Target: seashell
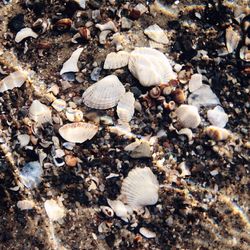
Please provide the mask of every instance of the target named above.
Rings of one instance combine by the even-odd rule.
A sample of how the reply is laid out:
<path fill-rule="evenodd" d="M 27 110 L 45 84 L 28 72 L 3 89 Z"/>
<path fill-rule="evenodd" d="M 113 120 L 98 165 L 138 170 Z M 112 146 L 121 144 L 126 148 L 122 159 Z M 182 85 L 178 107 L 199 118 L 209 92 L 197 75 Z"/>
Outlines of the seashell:
<path fill-rule="evenodd" d="M 172 79 L 176 78 L 176 76 L 172 69 L 169 61 L 165 55 L 161 52 L 151 48 L 136 48 L 130 55 L 128 67 L 133 76 L 139 80 L 140 84 L 146 87 L 158 85 L 163 82 L 166 82 Z"/>
<path fill-rule="evenodd" d="M 46 212 L 48 216 L 51 221 L 56 221 L 60 220 L 65 216 L 65 212 L 64 208 L 60 205 L 59 206 L 58 202 L 52 199 L 50 200 L 46 200 L 44 203 L 44 207 Z"/>
<path fill-rule="evenodd" d="M 68 120 L 72 122 L 77 122 L 82 121 L 83 117 L 83 113 L 82 111 L 77 109 L 73 109 L 69 107 L 70 108 L 67 108 L 65 113 Z"/>
<path fill-rule="evenodd" d="M 101 80 L 95 83 L 85 90 L 85 91 L 82 96 L 83 98 L 83 103 L 87 106 L 91 108 L 100 109 L 108 109 L 113 107 L 116 106 L 121 98 L 125 93 L 125 89 L 121 82 L 119 80 L 117 76 L 113 75 L 110 75 L 105 77 Z"/>
<path fill-rule="evenodd" d="M 70 18 L 63 18 L 59 20 L 55 23 L 55 27 L 61 30 L 61 29 L 65 30 L 63 29 L 70 29 L 72 25 L 73 22 L 72 21 Z"/>
<path fill-rule="evenodd" d="M 153 173 L 150 168 L 147 167 L 143 168 L 139 168 L 137 167 L 129 172 L 127 177 L 123 180 L 121 190 L 121 197 L 125 204 L 128 204 L 132 209 L 136 210 L 148 205 L 153 205 L 157 203 L 158 199 L 159 184 L 157 179 L 155 175 Z"/>
<path fill-rule="evenodd" d="M 191 77 L 190 81 L 189 82 L 189 91 L 192 92 L 193 92 L 198 89 L 202 86 L 202 75 L 197 73 L 198 74 L 193 74 Z"/>
<path fill-rule="evenodd" d="M 231 26 L 226 29 L 226 46 L 229 53 L 232 53 L 238 46 L 239 42 L 241 38 L 240 34 L 235 30 L 234 30 L 232 26 Z"/>
<path fill-rule="evenodd" d="M 2 93 L 8 90 L 11 90 L 17 87 L 17 88 L 21 87 L 26 80 L 27 80 L 28 76 L 28 75 L 26 71 L 23 71 L 19 70 L 21 71 L 16 71 L 12 73 L 10 73 L 7 77 L 3 78 L 0 82 L 0 93 Z"/>
<path fill-rule="evenodd" d="M 38 161 L 33 161 L 35 162 L 30 162 L 24 165 L 23 169 L 20 172 L 20 180 L 25 187 L 29 189 L 32 189 L 38 187 L 39 184 L 41 183 L 43 171 L 42 167 Z"/>
<path fill-rule="evenodd" d="M 149 38 L 156 42 L 164 44 L 168 44 L 169 42 L 169 40 L 166 34 L 163 29 L 156 24 L 155 24 L 153 25 L 152 25 L 145 29 L 144 32 Z"/>
<path fill-rule="evenodd" d="M 128 92 L 124 94 L 119 101 L 117 107 L 117 114 L 121 122 L 125 122 L 126 123 L 130 122 L 134 114 L 134 107 L 135 99 L 133 93 L 129 92 Z"/>
<path fill-rule="evenodd" d="M 96 24 L 96 29 L 97 27 L 100 31 L 109 30 L 116 32 L 118 31 L 113 21 L 108 21 L 107 23 L 103 24 Z"/>
<path fill-rule="evenodd" d="M 79 70 L 79 69 L 77 65 L 79 58 L 83 50 L 83 48 L 79 48 L 75 50 L 72 54 L 70 58 L 64 63 L 62 68 L 60 72 L 60 76 L 61 75 L 67 72 L 78 72 Z"/>
<path fill-rule="evenodd" d="M 31 105 L 29 109 L 29 117 L 39 125 L 40 125 L 47 122 L 51 122 L 52 118 L 51 114 L 51 110 L 45 105 L 43 104 L 38 100 L 34 100 Z"/>
<path fill-rule="evenodd" d="M 165 101 L 163 105 L 164 109 L 165 109 L 170 111 L 175 109 L 176 107 L 176 103 L 173 101 L 171 101 L 167 103 Z"/>
<path fill-rule="evenodd" d="M 125 136 L 129 138 L 133 138 L 134 136 L 131 132 L 131 128 L 129 124 L 127 123 L 119 123 L 115 126 L 110 126 L 109 129 L 110 132 L 118 135 L 119 136 L 125 135 Z"/>
<path fill-rule="evenodd" d="M 198 127 L 201 121 L 201 120 L 200 116 L 198 112 L 198 108 L 196 107 L 195 106 L 182 104 L 181 106 L 177 108 L 175 112 L 177 116 L 177 119 L 181 126 L 182 126 L 185 128 L 194 128 Z"/>
<path fill-rule="evenodd" d="M 114 52 L 109 53 L 106 58 L 104 64 L 104 69 L 116 69 L 124 67 L 128 65 L 129 58 L 130 54 L 128 52 L 124 51 L 120 51 L 116 53 Z"/>
<path fill-rule="evenodd" d="M 101 210 L 105 215 L 109 217 L 113 217 L 114 216 L 114 212 L 110 207 L 106 206 L 100 206 Z"/>
<path fill-rule="evenodd" d="M 146 238 L 150 239 L 151 238 L 155 238 L 156 237 L 156 233 L 155 233 L 144 227 L 141 227 L 139 230 L 140 234 L 141 234 Z"/>
<path fill-rule="evenodd" d="M 141 141 L 139 140 L 134 141 L 136 142 L 131 143 L 124 148 L 125 151 L 132 151 L 141 144 Z"/>
<path fill-rule="evenodd" d="M 86 8 L 86 0 L 74 0 L 74 2 L 78 3 L 81 8 L 84 9 Z"/>
<path fill-rule="evenodd" d="M 228 121 L 228 116 L 225 112 L 223 108 L 220 106 L 216 106 L 214 109 L 210 110 L 208 110 L 207 115 L 209 121 L 212 125 L 223 128 L 224 127 L 225 127 Z"/>
<path fill-rule="evenodd" d="M 66 155 L 65 158 L 65 162 L 67 166 L 71 167 L 75 167 L 77 165 L 78 161 L 79 161 L 77 157 L 75 157 L 72 155 Z"/>
<path fill-rule="evenodd" d="M 134 8 L 134 10 L 135 10 L 140 12 L 140 16 L 141 15 L 145 13 L 148 12 L 148 8 L 144 5 L 141 3 L 137 4 Z"/>
<path fill-rule="evenodd" d="M 111 44 L 114 45 L 115 45 L 116 49 L 116 51 L 122 50 L 123 48 L 123 44 L 124 46 L 127 42 L 126 39 L 124 35 L 119 33 L 115 33 L 112 37 L 112 41 Z"/>
<path fill-rule="evenodd" d="M 162 94 L 165 96 L 170 95 L 172 92 L 174 88 L 171 86 L 167 86 L 162 89 Z"/>
<path fill-rule="evenodd" d="M 250 48 L 249 50 L 247 46 L 242 46 L 239 53 L 240 58 L 245 61 L 250 62 Z"/>
<path fill-rule="evenodd" d="M 129 211 L 127 207 L 126 207 L 122 201 L 118 200 L 113 200 L 107 199 L 108 204 L 113 210 L 115 212 L 116 216 L 121 218 L 125 221 L 128 222 L 128 211 Z"/>
<path fill-rule="evenodd" d="M 121 28 L 124 30 L 128 30 L 132 27 L 133 23 L 133 21 L 125 17 L 121 17 L 120 21 L 121 23 Z"/>
<path fill-rule="evenodd" d="M 206 135 L 207 135 L 212 139 L 216 141 L 220 141 L 228 139 L 228 137 L 229 137 L 231 133 L 226 129 L 214 126 L 208 126 L 210 127 L 206 127 L 204 131 Z"/>
<path fill-rule="evenodd" d="M 220 105 L 220 102 L 218 98 L 211 89 L 210 86 L 206 85 L 207 84 L 202 84 L 202 86 L 198 89 L 196 89 L 193 93 L 189 95 L 188 100 L 188 104 L 195 106 L 199 108 L 201 106 L 205 106 L 203 107 L 215 105 Z"/>
<path fill-rule="evenodd" d="M 21 210 L 28 210 L 33 209 L 35 205 L 34 201 L 30 200 L 21 200 L 17 202 L 17 207 Z"/>
<path fill-rule="evenodd" d="M 52 106 L 55 110 L 59 112 L 63 111 L 66 107 L 67 105 L 65 101 L 61 99 L 56 99 L 52 104 Z"/>
<path fill-rule="evenodd" d="M 79 27 L 79 32 L 82 38 L 86 40 L 89 40 L 91 38 L 90 31 L 87 27 L 81 27 L 80 29 Z"/>
<path fill-rule="evenodd" d="M 176 133 L 179 135 L 186 135 L 189 141 L 192 141 L 193 135 L 193 133 L 191 129 L 187 128 L 184 128 L 178 131 L 176 129 Z"/>
<path fill-rule="evenodd" d="M 181 89 L 176 89 L 176 90 L 172 92 L 174 97 L 175 102 L 179 104 L 181 104 L 185 102 L 186 98 L 186 96 L 183 90 Z"/>
<path fill-rule="evenodd" d="M 155 99 L 159 98 L 161 94 L 161 90 L 160 87 L 156 86 L 150 90 L 149 93 L 150 97 Z"/>
<path fill-rule="evenodd" d="M 19 43 L 26 38 L 31 37 L 36 38 L 38 37 L 38 33 L 37 35 L 31 28 L 25 28 L 21 29 L 16 35 L 15 40 L 16 43 Z"/>
<path fill-rule="evenodd" d="M 102 31 L 99 35 L 99 43 L 102 44 L 106 44 L 106 39 L 109 33 L 111 33 L 111 31 L 109 30 L 106 30 Z"/>
<path fill-rule="evenodd" d="M 138 146 L 133 149 L 130 155 L 133 158 L 142 158 L 147 157 L 145 158 L 150 158 L 152 157 L 152 153 L 151 151 L 149 142 L 147 141 L 142 140 Z"/>
<path fill-rule="evenodd" d="M 17 136 L 18 142 L 19 140 L 20 146 L 21 148 L 27 146 L 29 144 L 30 140 L 30 136 L 27 134 L 21 134 Z"/>
<path fill-rule="evenodd" d="M 82 143 L 93 138 L 98 131 L 98 127 L 93 124 L 81 122 L 76 122 L 78 123 L 72 123 L 64 125 L 59 129 L 59 133 L 63 139 L 69 142 L 78 143 Z"/>
<path fill-rule="evenodd" d="M 32 27 L 34 30 L 35 31 L 41 34 L 43 34 L 50 28 L 50 24 L 49 20 L 43 20 L 42 18 L 38 18 L 33 24 Z"/>

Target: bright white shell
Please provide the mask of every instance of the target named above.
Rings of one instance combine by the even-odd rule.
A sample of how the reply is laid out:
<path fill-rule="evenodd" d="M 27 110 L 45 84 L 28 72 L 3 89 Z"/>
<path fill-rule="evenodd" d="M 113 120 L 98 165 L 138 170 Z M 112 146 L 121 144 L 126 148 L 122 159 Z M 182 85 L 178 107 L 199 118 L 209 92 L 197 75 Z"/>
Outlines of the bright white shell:
<path fill-rule="evenodd" d="M 182 126 L 185 128 L 194 128 L 198 127 L 201 121 L 200 115 L 199 115 L 197 107 L 191 105 L 187 105 L 183 104 L 184 105 L 179 106 L 176 111 L 177 119 L 181 126 Z"/>
<path fill-rule="evenodd" d="M 60 76 L 61 75 L 67 72 L 78 72 L 79 70 L 79 69 L 77 65 L 79 58 L 83 50 L 83 48 L 79 48 L 75 50 L 72 54 L 70 58 L 64 63 L 62 68 L 60 72 Z"/>
<path fill-rule="evenodd" d="M 78 143 L 82 143 L 93 138 L 98 131 L 98 127 L 96 125 L 88 123 L 80 122 L 76 122 L 78 123 L 70 123 L 63 126 L 59 129 L 59 133 L 63 139 L 64 139 L 69 142 Z"/>
<path fill-rule="evenodd" d="M 109 205 L 113 210 L 115 212 L 116 216 L 121 218 L 125 221 L 128 221 L 128 210 L 127 208 L 122 201 L 117 200 L 113 200 L 107 199 L 107 201 Z"/>
<path fill-rule="evenodd" d="M 125 89 L 121 82 L 120 81 L 117 76 L 113 75 L 109 75 L 89 87 L 83 94 L 83 103 L 87 106 L 91 108 L 100 109 L 108 109 L 113 107 L 116 106 L 120 99 L 124 94 L 125 93 Z"/>
<path fill-rule="evenodd" d="M 125 204 L 127 204 L 133 209 L 139 209 L 145 206 L 149 205 L 153 205 L 157 203 L 158 199 L 158 195 L 159 185 L 158 181 L 156 177 L 153 173 L 150 168 L 146 167 L 144 168 L 136 168 L 130 171 L 128 175 L 123 181 L 121 189 L 121 197 Z"/>
<path fill-rule="evenodd" d="M 62 219 L 65 215 L 65 211 L 63 207 L 58 204 L 56 200 L 50 199 L 52 200 L 47 200 L 44 202 L 44 206 L 47 214 L 50 220 L 52 221 L 56 221 Z"/>
<path fill-rule="evenodd" d="M 202 75 L 197 73 L 198 74 L 193 74 L 191 77 L 190 81 L 189 82 L 189 91 L 192 92 L 193 92 L 198 89 L 202 86 Z"/>
<path fill-rule="evenodd" d="M 24 28 L 22 29 L 16 34 L 15 41 L 17 43 L 21 42 L 22 40 L 28 37 L 38 38 L 36 37 L 38 37 L 38 33 L 37 35 L 31 28 Z"/>
<path fill-rule="evenodd" d="M 108 54 L 105 60 L 104 67 L 104 69 L 116 69 L 121 68 L 127 66 L 129 59 L 130 54 L 128 52 L 124 51 L 120 51 L 116 53 L 114 52 L 112 52 Z"/>
<path fill-rule="evenodd" d="M 51 114 L 51 110 L 47 106 L 43 104 L 38 100 L 34 100 L 31 105 L 29 111 L 29 116 L 33 121 L 37 122 L 38 125 L 40 125 L 47 122 L 51 122 L 52 118 Z"/>
<path fill-rule="evenodd" d="M 117 106 L 117 114 L 121 122 L 125 122 L 126 123 L 130 122 L 134 114 L 134 107 L 135 99 L 133 93 L 129 92 L 128 92 L 124 94 L 120 100 Z"/>
<path fill-rule="evenodd" d="M 210 110 L 208 110 L 207 115 L 209 121 L 212 125 L 217 126 L 222 128 L 225 127 L 228 121 L 228 116 L 225 112 L 223 108 L 220 106 L 216 106 L 214 109 Z"/>
<path fill-rule="evenodd" d="M 21 87 L 26 80 L 28 75 L 27 72 L 23 71 L 16 71 L 10 74 L 6 77 L 0 81 L 0 93 L 5 92 L 5 91 L 14 89 L 16 87 Z"/>
<path fill-rule="evenodd" d="M 144 227 L 141 227 L 139 230 L 140 234 L 141 234 L 146 238 L 155 238 L 156 237 L 156 233 L 152 232 L 152 231 Z"/>
<path fill-rule="evenodd" d="M 169 61 L 167 57 L 161 52 L 155 49 L 149 48 L 136 48 L 130 55 L 128 67 L 133 76 L 139 80 L 140 84 L 146 87 L 158 85 L 163 82 L 167 82 L 172 79 L 176 79 L 176 75 L 173 71 Z"/>
<path fill-rule="evenodd" d="M 168 44 L 169 42 L 169 40 L 166 34 L 163 29 L 156 24 L 155 24 L 153 25 L 152 25 L 145 29 L 144 32 L 149 38 L 156 42 L 164 44 Z"/>

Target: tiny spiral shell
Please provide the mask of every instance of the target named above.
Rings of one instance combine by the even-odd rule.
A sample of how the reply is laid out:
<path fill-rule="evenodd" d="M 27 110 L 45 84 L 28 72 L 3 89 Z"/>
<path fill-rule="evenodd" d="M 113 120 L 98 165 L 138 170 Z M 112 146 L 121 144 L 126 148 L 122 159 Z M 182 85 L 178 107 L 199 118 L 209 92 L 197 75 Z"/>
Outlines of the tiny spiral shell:
<path fill-rule="evenodd" d="M 159 97 L 160 97 L 161 93 L 161 91 L 160 87 L 156 86 L 157 87 L 152 88 L 149 92 L 150 97 L 156 99 Z"/>
<path fill-rule="evenodd" d="M 183 90 L 181 89 L 175 89 L 177 90 L 173 91 L 174 100 L 179 104 L 181 104 L 185 102 L 186 98 L 186 96 Z"/>

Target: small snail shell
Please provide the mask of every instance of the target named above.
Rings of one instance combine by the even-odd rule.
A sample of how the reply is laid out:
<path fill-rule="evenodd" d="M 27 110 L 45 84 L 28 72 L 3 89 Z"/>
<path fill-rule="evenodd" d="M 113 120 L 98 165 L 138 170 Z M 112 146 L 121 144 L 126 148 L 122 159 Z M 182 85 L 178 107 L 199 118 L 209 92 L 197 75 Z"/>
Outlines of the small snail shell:
<path fill-rule="evenodd" d="M 183 90 L 181 89 L 175 89 L 177 90 L 173 91 L 174 100 L 179 104 L 181 104 L 185 102 L 186 98 L 186 96 Z"/>
<path fill-rule="evenodd" d="M 170 95 L 172 93 L 173 89 L 173 87 L 171 86 L 167 86 L 162 90 L 162 94 L 165 96 Z"/>
<path fill-rule="evenodd" d="M 230 135 L 230 132 L 226 129 L 214 126 L 210 126 L 206 128 L 205 129 L 204 131 L 206 135 L 207 135 L 214 140 L 217 141 L 227 140 Z"/>
<path fill-rule="evenodd" d="M 102 212 L 107 216 L 109 217 L 113 217 L 114 216 L 114 212 L 110 207 L 106 206 L 102 206 L 100 207 Z"/>
<path fill-rule="evenodd" d="M 156 99 L 159 97 L 160 97 L 161 93 L 161 91 L 160 87 L 156 86 L 157 87 L 152 88 L 149 92 L 150 97 Z"/>
<path fill-rule="evenodd" d="M 174 101 L 170 101 L 170 102 L 164 104 L 164 108 L 168 110 L 174 110 L 176 106 L 175 102 Z"/>

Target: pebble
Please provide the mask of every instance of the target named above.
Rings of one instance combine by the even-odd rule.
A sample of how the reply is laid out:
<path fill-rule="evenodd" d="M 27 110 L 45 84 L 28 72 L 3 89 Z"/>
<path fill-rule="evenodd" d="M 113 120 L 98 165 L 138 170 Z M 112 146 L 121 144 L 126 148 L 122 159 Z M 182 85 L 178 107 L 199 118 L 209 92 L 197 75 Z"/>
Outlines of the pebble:
<path fill-rule="evenodd" d="M 68 165 L 70 167 L 75 167 L 76 166 L 78 162 L 78 158 L 72 155 L 66 155 L 65 157 L 65 161 L 66 165 Z"/>

